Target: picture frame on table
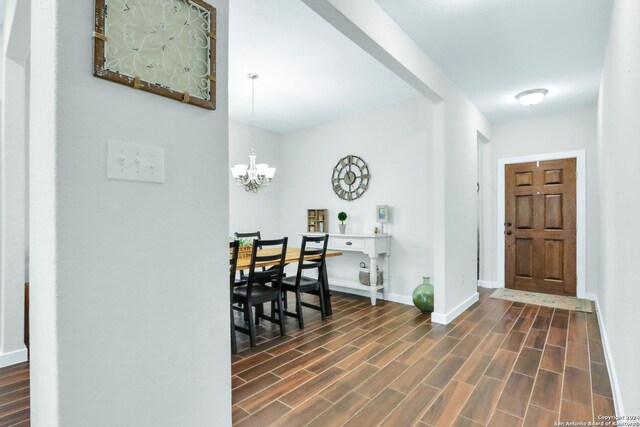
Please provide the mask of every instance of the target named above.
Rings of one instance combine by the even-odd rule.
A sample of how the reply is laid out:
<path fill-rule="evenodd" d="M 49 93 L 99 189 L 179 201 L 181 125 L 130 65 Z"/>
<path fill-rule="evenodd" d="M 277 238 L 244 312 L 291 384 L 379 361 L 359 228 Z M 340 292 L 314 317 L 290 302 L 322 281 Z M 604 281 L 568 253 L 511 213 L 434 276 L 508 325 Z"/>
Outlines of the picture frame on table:
<path fill-rule="evenodd" d="M 377 222 L 383 223 L 387 223 L 388 221 L 388 205 L 378 205 L 376 208 L 376 217 Z"/>

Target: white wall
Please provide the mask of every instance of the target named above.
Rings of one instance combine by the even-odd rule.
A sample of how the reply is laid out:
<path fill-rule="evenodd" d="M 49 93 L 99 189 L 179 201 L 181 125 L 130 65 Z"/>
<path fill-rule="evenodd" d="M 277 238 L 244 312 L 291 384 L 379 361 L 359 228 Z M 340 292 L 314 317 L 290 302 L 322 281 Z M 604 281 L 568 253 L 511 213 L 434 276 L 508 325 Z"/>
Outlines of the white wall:
<path fill-rule="evenodd" d="M 373 0 L 302 0 L 309 6 L 349 38 L 429 99 L 435 103 L 433 118 L 433 157 L 429 166 L 433 172 L 433 225 L 435 301 L 435 310 L 432 317 L 436 322 L 447 323 L 478 298 L 476 287 L 477 200 L 476 190 L 477 174 L 477 145 L 479 139 L 490 139 L 489 124 L 481 113 L 447 76 L 408 36 L 388 14 Z"/>
<path fill-rule="evenodd" d="M 608 365 L 618 373 L 614 377 L 614 391 L 617 395 L 618 415 L 636 415 L 640 413 L 639 363 L 640 343 L 638 328 L 640 324 L 640 312 L 637 306 L 640 295 L 638 284 L 638 243 L 640 236 L 638 183 L 640 179 L 640 121 L 638 117 L 638 101 L 640 95 L 640 3 L 636 0 L 616 0 L 613 8 L 611 25 L 598 104 L 598 138 L 601 184 L 601 198 L 600 203 L 602 218 L 601 241 L 602 262 L 598 296 L 601 316 L 610 350 Z"/>
<path fill-rule="evenodd" d="M 410 299 L 412 291 L 421 281 L 422 276 L 433 274 L 432 208 L 432 172 L 431 165 L 433 137 L 433 114 L 431 101 L 420 97 L 282 135 L 281 160 L 282 164 L 281 185 L 281 227 L 284 234 L 298 242 L 296 233 L 306 231 L 306 210 L 310 208 L 329 208 L 329 232 L 338 233 L 337 212 L 344 211 L 348 214 L 347 233 L 373 233 L 376 224 L 375 205 L 389 204 L 390 208 L 390 221 L 385 230 L 392 234 L 390 292 L 395 298 L 402 297 Z M 366 161 L 370 169 L 371 178 L 369 188 L 360 199 L 350 202 L 339 199 L 332 189 L 331 176 L 337 161 L 348 154 L 358 155 Z M 329 261 L 329 274 L 334 277 L 358 280 L 358 266 L 361 261 L 369 261 L 363 254 L 347 254 Z"/>
<path fill-rule="evenodd" d="M 282 180 L 282 170 L 287 167 L 280 160 L 280 134 L 255 127 L 255 151 L 257 155 L 257 162 L 271 165 L 276 167 L 276 174 L 271 184 L 260 189 L 257 193 L 247 192 L 236 184 L 229 171 L 229 209 L 230 213 L 229 234 L 232 237 L 234 232 L 248 232 L 261 231 L 262 238 L 278 238 L 282 237 L 280 229 L 280 204 Z M 229 121 L 229 165 L 248 164 L 252 126 L 235 121 Z"/>
<path fill-rule="evenodd" d="M 26 214 L 25 210 L 26 156 L 28 134 L 26 128 L 28 121 L 25 113 L 28 107 L 27 92 L 27 60 L 29 52 L 29 17 L 30 3 L 12 0 L 7 3 L 7 21 L 4 29 L 5 33 L 0 54 L 3 58 L 2 63 L 1 97 L 0 166 L 0 337 L 0 367 L 27 360 L 27 353 L 24 343 L 24 303 Z"/>
<path fill-rule="evenodd" d="M 443 252 L 435 257 L 444 259 L 444 275 L 436 274 L 437 282 L 445 292 L 444 317 L 438 314 L 434 318 L 446 324 L 455 318 L 463 310 L 478 299 L 477 286 L 477 253 L 478 205 L 477 200 L 478 164 L 477 160 L 479 143 L 489 138 L 489 126 L 484 117 L 470 101 L 453 85 L 449 83 L 447 97 L 444 102 L 443 137 L 440 142 L 442 155 L 433 159 L 442 170 L 440 174 L 444 181 L 439 199 L 445 204 L 439 221 L 434 222 L 434 231 L 444 230 L 444 234 L 439 240 L 444 242 Z M 436 243 L 436 248 L 442 248 L 441 244 Z"/>
<path fill-rule="evenodd" d="M 32 376 L 31 389 L 32 424 L 40 426 L 206 426 L 231 424 L 228 289 L 221 281 L 228 273 L 228 59 L 228 1 L 212 1 L 217 8 L 217 111 L 209 111 L 93 77 L 91 25 L 94 15 L 93 3 L 68 0 L 38 2 L 33 11 L 32 69 L 31 176 Z M 165 184 L 155 184 L 107 180 L 107 142 L 109 138 L 165 148 Z"/>
<path fill-rule="evenodd" d="M 597 124 L 595 107 L 551 116 L 519 120 L 492 126 L 492 141 L 483 145 L 483 160 L 484 180 L 481 191 L 483 214 L 483 237 L 481 251 L 481 280 L 495 284 L 497 279 L 496 262 L 497 250 L 496 231 L 497 217 L 497 167 L 499 159 L 586 149 L 587 206 L 586 223 L 587 237 L 587 292 L 591 293 L 595 292 L 599 278 L 599 220 L 597 142 Z"/>

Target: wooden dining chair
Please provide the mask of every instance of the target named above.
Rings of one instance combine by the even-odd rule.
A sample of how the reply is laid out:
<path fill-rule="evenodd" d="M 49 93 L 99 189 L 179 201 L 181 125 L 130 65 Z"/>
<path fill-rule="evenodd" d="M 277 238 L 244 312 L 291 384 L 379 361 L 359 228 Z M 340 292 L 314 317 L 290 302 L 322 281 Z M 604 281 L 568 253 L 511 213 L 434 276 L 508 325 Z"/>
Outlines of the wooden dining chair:
<path fill-rule="evenodd" d="M 300 252 L 300 257 L 298 262 L 296 276 L 287 277 L 282 279 L 282 290 L 286 297 L 286 292 L 290 291 L 296 293 L 296 312 L 291 312 L 286 309 L 284 311 L 285 315 L 296 318 L 300 329 L 304 328 L 304 323 L 302 306 L 320 310 L 323 321 L 326 315 L 325 299 L 323 281 L 323 277 L 325 270 L 324 265 L 326 261 L 326 257 L 329 235 L 326 234 L 322 236 L 303 236 Z M 302 301 L 302 293 L 311 293 L 319 296 L 320 305 L 318 306 Z M 313 269 L 317 269 L 317 277 L 310 277 L 303 275 L 304 272 Z M 311 260 L 304 259 L 311 256 L 315 258 Z M 314 244 L 311 246 L 307 245 L 310 243 Z"/>
<path fill-rule="evenodd" d="M 256 346 L 256 334 L 255 323 L 261 318 L 279 325 L 281 337 L 285 335 L 285 325 L 282 300 L 282 278 L 285 262 L 288 238 L 284 237 L 283 239 L 271 240 L 256 240 L 253 246 L 250 265 L 246 285 L 233 287 L 233 303 L 242 305 L 245 317 L 248 321 L 247 327 L 235 325 L 235 330 L 249 335 L 251 348 Z M 270 316 L 264 314 L 263 305 L 268 302 L 274 302 L 273 306 L 277 305 L 278 317 L 273 309 Z M 258 265 L 264 262 L 276 262 L 274 266 L 265 271 Z M 254 320 L 253 307 L 256 307 L 256 317 Z M 262 248 L 265 252 L 258 253 L 258 248 Z"/>
<path fill-rule="evenodd" d="M 239 242 L 236 240 L 229 242 L 230 257 L 229 261 L 230 269 L 229 283 L 230 295 L 230 322 L 231 342 L 231 346 L 232 354 L 237 354 L 237 345 L 235 331 L 235 323 L 233 309 L 233 294 L 236 283 L 236 271 L 237 267 L 238 255 Z"/>

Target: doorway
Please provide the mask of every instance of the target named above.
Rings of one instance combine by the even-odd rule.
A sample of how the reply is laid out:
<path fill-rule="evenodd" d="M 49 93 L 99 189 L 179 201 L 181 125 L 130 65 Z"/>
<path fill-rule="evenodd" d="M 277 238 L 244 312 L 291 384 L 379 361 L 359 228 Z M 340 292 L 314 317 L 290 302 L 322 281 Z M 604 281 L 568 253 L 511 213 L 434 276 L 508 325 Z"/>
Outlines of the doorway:
<path fill-rule="evenodd" d="M 505 287 L 511 289 L 575 296 L 577 284 L 576 229 L 577 216 L 576 191 L 576 158 L 538 161 L 505 165 L 505 219 L 504 223 L 505 269 Z"/>

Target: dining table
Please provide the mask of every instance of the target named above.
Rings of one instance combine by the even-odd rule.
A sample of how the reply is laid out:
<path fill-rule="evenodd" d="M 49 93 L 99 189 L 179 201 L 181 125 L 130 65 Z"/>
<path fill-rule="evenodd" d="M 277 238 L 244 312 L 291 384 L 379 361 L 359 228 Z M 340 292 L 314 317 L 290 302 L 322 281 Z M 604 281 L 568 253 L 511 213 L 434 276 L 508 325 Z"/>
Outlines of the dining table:
<path fill-rule="evenodd" d="M 329 316 L 332 315 L 332 311 L 330 299 L 330 294 L 327 271 L 325 262 L 322 268 L 322 284 L 324 292 L 326 312 L 325 315 Z M 301 248 L 293 247 L 288 247 L 286 252 L 285 261 L 285 265 L 286 265 L 300 261 L 300 254 Z M 251 260 L 251 256 L 246 256 L 242 257 L 238 257 L 237 266 L 237 270 L 247 270 L 250 268 Z M 277 254 L 281 251 L 278 249 L 259 249 L 257 254 L 263 256 L 273 254 Z M 256 263 L 256 267 L 269 267 L 278 264 L 277 260 Z M 327 250 L 326 254 L 326 258 L 341 256 L 343 253 L 337 250 Z M 319 255 L 308 255 L 303 258 L 309 261 L 319 258 Z"/>

